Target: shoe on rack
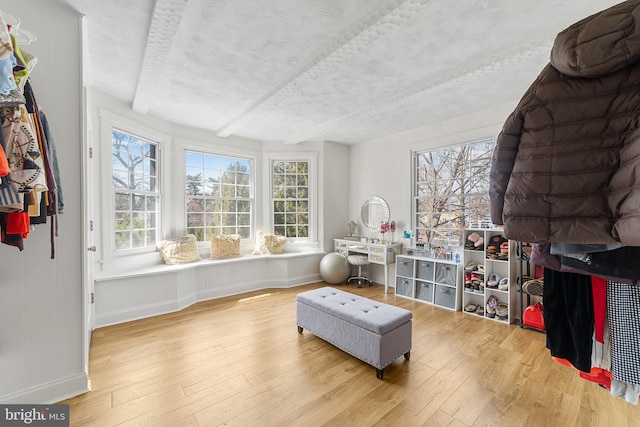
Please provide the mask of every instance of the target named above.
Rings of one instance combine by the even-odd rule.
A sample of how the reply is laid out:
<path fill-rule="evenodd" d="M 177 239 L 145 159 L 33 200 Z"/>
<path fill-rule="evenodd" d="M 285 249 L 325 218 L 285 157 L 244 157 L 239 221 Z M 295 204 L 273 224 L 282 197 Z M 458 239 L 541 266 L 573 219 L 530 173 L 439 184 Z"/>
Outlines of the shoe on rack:
<path fill-rule="evenodd" d="M 486 306 L 486 316 L 490 318 L 494 318 L 496 314 L 496 309 L 499 303 L 499 302 L 498 298 L 494 295 L 492 295 L 488 298 Z"/>
<path fill-rule="evenodd" d="M 478 305 L 474 303 L 469 303 L 464 307 L 464 311 L 472 313 L 472 312 L 476 312 Z"/>
<path fill-rule="evenodd" d="M 501 279 L 499 275 L 494 273 L 490 275 L 488 281 L 487 279 L 486 286 L 489 288 L 497 288 Z"/>
<path fill-rule="evenodd" d="M 504 303 L 499 303 L 497 307 L 496 308 L 495 313 L 498 318 L 502 320 L 506 320 L 508 317 L 508 305 Z"/>
<path fill-rule="evenodd" d="M 476 271 L 478 267 L 478 263 L 473 261 L 469 261 L 465 266 L 465 270 L 464 268 L 465 273 L 470 273 Z"/>
<path fill-rule="evenodd" d="M 500 251 L 503 255 L 504 254 L 508 255 L 509 251 L 509 245 L 507 241 L 501 243 L 500 247 Z"/>
<path fill-rule="evenodd" d="M 516 254 L 518 258 L 523 260 L 527 262 L 529 262 L 532 251 L 532 246 L 529 244 L 522 244 L 522 249 L 520 249 L 520 245 L 516 246 Z"/>
<path fill-rule="evenodd" d="M 490 318 L 494 318 L 496 314 L 495 308 L 489 307 L 491 306 L 487 303 L 485 314 L 486 317 Z"/>
<path fill-rule="evenodd" d="M 488 306 L 495 310 L 499 303 L 499 299 L 495 295 L 491 295 L 487 300 L 487 306 Z"/>
<path fill-rule="evenodd" d="M 524 282 L 522 288 L 523 292 L 533 296 L 543 296 L 543 279 L 532 279 Z"/>
<path fill-rule="evenodd" d="M 500 280 L 498 286 L 498 290 L 504 291 L 508 291 L 509 289 L 509 278 L 505 277 Z"/>

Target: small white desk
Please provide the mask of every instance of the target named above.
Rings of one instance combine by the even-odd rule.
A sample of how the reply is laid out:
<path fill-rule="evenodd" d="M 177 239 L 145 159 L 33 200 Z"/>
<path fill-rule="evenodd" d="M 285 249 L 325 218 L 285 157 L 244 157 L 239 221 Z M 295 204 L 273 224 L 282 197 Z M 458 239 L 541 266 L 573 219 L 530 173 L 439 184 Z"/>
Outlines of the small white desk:
<path fill-rule="evenodd" d="M 402 253 L 402 243 L 395 242 L 385 244 L 368 242 L 363 242 L 359 240 L 343 239 L 334 239 L 334 248 L 335 252 L 339 253 L 346 257 L 350 254 L 360 254 L 367 255 L 370 263 L 384 265 L 384 277 L 385 293 L 388 293 L 388 265 L 394 263 L 396 255 Z"/>

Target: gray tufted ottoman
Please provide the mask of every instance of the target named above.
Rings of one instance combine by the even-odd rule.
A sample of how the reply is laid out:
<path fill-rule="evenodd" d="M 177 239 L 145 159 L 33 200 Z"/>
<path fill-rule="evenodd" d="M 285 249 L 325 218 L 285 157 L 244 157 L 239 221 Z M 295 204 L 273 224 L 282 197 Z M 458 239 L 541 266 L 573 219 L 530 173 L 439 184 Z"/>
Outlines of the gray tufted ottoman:
<path fill-rule="evenodd" d="M 376 368 L 377 378 L 382 379 L 385 367 L 402 355 L 408 360 L 410 356 L 412 333 L 411 326 L 412 312 L 401 308 L 389 305 L 329 287 L 325 287 L 297 294 L 297 318 L 298 332 L 302 333 L 303 329 L 307 329 L 317 336 Z"/>

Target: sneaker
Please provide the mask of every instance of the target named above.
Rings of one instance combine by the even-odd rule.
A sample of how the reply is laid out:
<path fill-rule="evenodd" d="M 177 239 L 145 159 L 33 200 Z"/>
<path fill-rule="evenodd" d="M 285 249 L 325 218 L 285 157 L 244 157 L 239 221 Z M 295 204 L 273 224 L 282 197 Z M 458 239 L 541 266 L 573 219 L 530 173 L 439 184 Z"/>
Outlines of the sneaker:
<path fill-rule="evenodd" d="M 509 250 L 509 246 L 508 242 L 502 242 L 500 246 L 500 252 L 503 254 L 507 254 L 508 256 Z"/>
<path fill-rule="evenodd" d="M 477 280 L 483 280 L 483 275 L 479 274 L 479 273 L 475 271 L 470 274 L 472 280 L 476 279 Z"/>
<path fill-rule="evenodd" d="M 498 289 L 502 291 L 508 291 L 509 289 L 509 279 L 505 277 L 500 280 L 498 285 Z"/>
<path fill-rule="evenodd" d="M 486 317 L 490 318 L 494 318 L 496 314 L 495 308 L 493 308 L 487 303 L 485 314 Z"/>
<path fill-rule="evenodd" d="M 476 312 L 476 311 L 478 307 L 476 304 L 472 303 L 468 303 L 464 308 L 464 311 L 467 312 Z"/>
<path fill-rule="evenodd" d="M 465 270 L 464 268 L 465 273 L 470 273 L 477 270 L 478 264 L 477 262 L 471 261 L 465 265 Z"/>
<path fill-rule="evenodd" d="M 533 296 L 543 296 L 543 279 L 531 279 L 524 282 L 522 288 L 523 292 Z"/>
<path fill-rule="evenodd" d="M 470 242 L 475 243 L 481 238 L 478 232 L 471 232 L 467 237 L 467 240 L 472 241 Z"/>
<path fill-rule="evenodd" d="M 485 316 L 490 318 L 494 318 L 496 314 L 496 309 L 499 303 L 498 299 L 495 295 L 491 295 L 487 300 L 485 315 Z"/>
<path fill-rule="evenodd" d="M 490 275 L 488 281 L 487 279 L 486 286 L 489 288 L 497 288 L 501 279 L 500 276 L 494 273 Z"/>
<path fill-rule="evenodd" d="M 495 313 L 498 318 L 502 320 L 506 320 L 508 317 L 508 305 L 504 303 L 499 303 L 495 310 Z"/>

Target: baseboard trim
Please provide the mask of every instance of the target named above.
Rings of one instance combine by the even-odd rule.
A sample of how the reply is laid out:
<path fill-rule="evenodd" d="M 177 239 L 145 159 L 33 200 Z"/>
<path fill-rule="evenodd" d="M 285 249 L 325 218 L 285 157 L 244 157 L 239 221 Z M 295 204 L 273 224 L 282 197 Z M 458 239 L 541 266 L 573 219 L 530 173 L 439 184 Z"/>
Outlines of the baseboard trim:
<path fill-rule="evenodd" d="M 7 404 L 31 404 L 35 403 L 42 404 L 53 404 L 64 400 L 90 391 L 88 377 L 86 373 L 80 373 L 53 381 L 30 387 L 8 395 L 0 396 L 0 402 Z"/>

